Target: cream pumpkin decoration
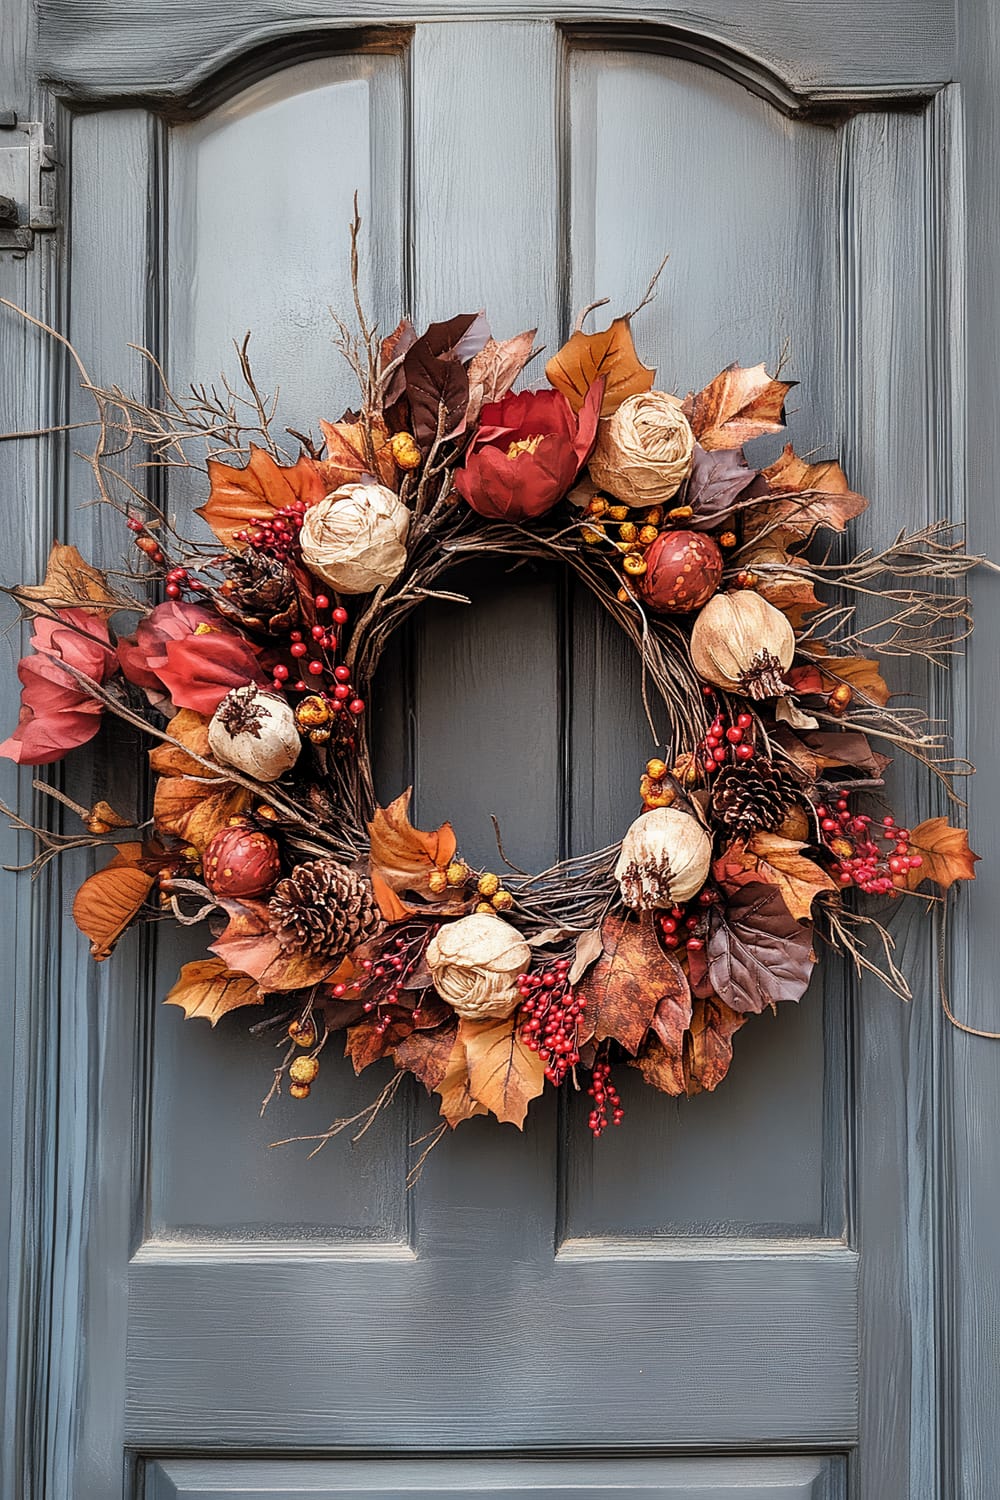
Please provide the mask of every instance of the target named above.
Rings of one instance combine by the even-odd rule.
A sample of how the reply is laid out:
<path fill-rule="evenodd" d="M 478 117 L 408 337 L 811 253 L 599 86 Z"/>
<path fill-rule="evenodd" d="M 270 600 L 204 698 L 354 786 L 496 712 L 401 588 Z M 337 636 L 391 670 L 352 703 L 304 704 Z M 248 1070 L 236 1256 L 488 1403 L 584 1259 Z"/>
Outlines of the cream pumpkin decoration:
<path fill-rule="evenodd" d="M 283 698 L 250 685 L 230 690 L 217 709 L 208 726 L 208 743 L 215 759 L 258 781 L 269 782 L 277 780 L 295 765 L 301 749 L 301 741 L 296 725 L 293 710 Z"/>
<path fill-rule="evenodd" d="M 609 492 L 622 502 L 633 507 L 651 507 L 664 504 L 674 496 L 690 472 L 694 453 L 694 434 L 677 398 L 665 392 L 651 391 L 628 397 L 613 415 L 600 422 L 595 449 L 589 462 L 589 474 L 599 488 Z"/>
<path fill-rule="evenodd" d="M 516 929 L 500 918 L 489 914 L 472 914 L 442 927 L 428 945 L 426 956 L 436 991 L 461 1018 L 475 1020 L 490 1018 L 505 1019 L 513 1013 L 521 999 L 516 979 L 531 966 L 531 950 Z"/>
<path fill-rule="evenodd" d="M 690 814 L 674 808 L 656 808 L 641 815 L 629 828 L 623 840 L 615 872 L 625 904 L 635 910 L 660 909 L 687 901 L 701 890 L 708 875 L 712 856 L 711 840 L 702 825 Z"/>
<path fill-rule="evenodd" d="M 335 490 L 306 511 L 299 535 L 303 562 L 311 572 L 342 594 L 363 594 L 389 584 L 398 576 L 404 566 L 411 513 L 394 492 L 376 483 L 348 483 Z"/>
<path fill-rule="evenodd" d="M 691 659 L 697 673 L 703 680 L 727 691 L 739 692 L 757 700 L 785 695 L 790 689 L 781 674 L 792 665 L 795 649 L 795 637 L 792 625 L 784 614 L 751 589 L 715 595 L 702 609 L 693 624 L 690 646 Z"/>

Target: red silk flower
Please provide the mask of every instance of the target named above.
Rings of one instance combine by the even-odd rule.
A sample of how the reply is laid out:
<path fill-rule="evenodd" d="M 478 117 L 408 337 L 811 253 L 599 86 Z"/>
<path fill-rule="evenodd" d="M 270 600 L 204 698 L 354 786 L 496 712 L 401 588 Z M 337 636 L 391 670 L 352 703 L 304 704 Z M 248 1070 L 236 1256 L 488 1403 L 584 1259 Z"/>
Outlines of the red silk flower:
<path fill-rule="evenodd" d="M 470 446 L 462 469 L 456 474 L 455 488 L 475 512 L 487 518 L 516 521 L 535 518 L 549 510 L 568 492 L 594 447 L 605 382 L 601 379 L 592 384 L 578 414 L 574 412 L 566 398 L 554 389 L 510 394 L 482 409 L 479 429 Z"/>
<path fill-rule="evenodd" d="M 17 670 L 22 684 L 20 720 L 12 735 L 0 745 L 0 754 L 22 765 L 44 765 L 60 760 L 68 751 L 88 742 L 99 730 L 103 708 L 59 665 L 62 661 L 97 684 L 102 684 L 117 666 L 105 621 L 93 613 L 82 609 L 57 610 L 54 616 L 36 616 L 31 642 L 35 654 L 22 657 Z"/>
<path fill-rule="evenodd" d="M 191 604 L 168 601 L 155 607 L 139 624 L 133 637 L 120 639 L 117 652 L 125 678 L 146 690 L 154 702 L 170 700 L 176 708 L 187 708 L 210 716 L 230 689 L 253 682 L 264 687 L 270 681 L 259 666 L 255 649 L 242 637 L 220 624 L 219 616 L 209 609 Z"/>

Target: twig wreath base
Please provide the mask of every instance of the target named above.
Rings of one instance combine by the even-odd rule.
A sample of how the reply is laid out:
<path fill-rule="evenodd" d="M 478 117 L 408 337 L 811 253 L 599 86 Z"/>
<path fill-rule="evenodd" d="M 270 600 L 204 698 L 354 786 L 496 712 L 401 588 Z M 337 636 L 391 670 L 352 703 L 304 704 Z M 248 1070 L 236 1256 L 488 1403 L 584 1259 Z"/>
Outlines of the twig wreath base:
<path fill-rule="evenodd" d="M 736 1033 L 755 1013 L 804 996 L 823 940 L 905 998 L 910 992 L 878 910 L 915 895 L 938 904 L 975 869 L 965 832 L 938 816 L 913 827 L 884 810 L 884 773 L 892 753 L 913 755 L 957 802 L 948 737 L 916 707 L 895 705 L 881 660 L 913 656 L 943 667 L 971 626 L 967 599 L 953 584 L 981 562 L 940 522 L 838 563 L 816 551 L 822 534 L 841 533 L 865 507 L 836 462 L 805 463 L 789 444 L 773 464 L 754 468 L 745 446 L 783 429 L 788 382 L 759 367 L 731 367 L 683 400 L 660 390 L 633 347 L 629 314 L 590 334 L 584 321 L 546 366 L 547 388 L 512 392 L 534 353 L 534 330 L 497 342 L 481 314 L 456 316 L 419 334 L 405 318 L 387 338 L 368 321 L 358 295 L 359 225 L 351 234 L 356 328 L 338 322 L 335 341 L 358 379 L 359 407 L 311 434 L 273 432 L 275 405 L 256 385 L 246 339 L 237 347 L 241 384 L 173 390 L 153 356 L 143 351 L 162 389 L 158 405 L 95 384 L 61 335 L 96 406 L 94 451 L 86 455 L 98 500 L 119 513 L 135 552 L 120 568 L 102 573 L 70 545 L 54 544 L 43 583 L 8 589 L 33 625 L 32 650 L 21 662 L 21 720 L 0 751 L 21 764 L 47 765 L 91 742 L 109 713 L 152 742 L 152 820 L 137 823 L 104 801 L 85 809 L 42 781 L 35 784 L 81 820 L 81 832 L 36 828 L 35 872 L 64 850 L 112 843 L 113 855 L 75 894 L 74 917 L 102 961 L 132 924 L 166 918 L 207 928 L 207 956 L 185 966 L 166 1000 L 213 1025 L 232 1010 L 263 1010 L 250 1029 L 285 1041 L 264 1108 L 280 1093 L 303 1099 L 317 1086 L 323 1052 L 340 1033 L 357 1072 L 387 1057 L 396 1071 L 369 1107 L 310 1139 L 317 1150 L 344 1129 L 362 1137 L 409 1072 L 439 1098 L 443 1124 L 422 1141 L 414 1172 L 447 1129 L 483 1113 L 519 1126 L 546 1085 L 583 1091 L 595 1136 L 624 1116 L 613 1070 L 625 1065 L 671 1096 L 714 1090 L 729 1071 Z M 513 865 L 497 831 L 497 869 L 474 869 L 462 858 L 451 825 L 420 831 L 409 819 L 409 792 L 378 806 L 368 731 L 371 688 L 389 640 L 428 599 L 468 602 L 454 587 L 457 569 L 476 558 L 511 567 L 537 562 L 568 568 L 637 650 L 652 754 L 638 778 L 637 817 L 615 845 L 530 874 Z M 203 474 L 205 536 L 192 539 L 134 481 L 136 454 L 148 470 Z"/>

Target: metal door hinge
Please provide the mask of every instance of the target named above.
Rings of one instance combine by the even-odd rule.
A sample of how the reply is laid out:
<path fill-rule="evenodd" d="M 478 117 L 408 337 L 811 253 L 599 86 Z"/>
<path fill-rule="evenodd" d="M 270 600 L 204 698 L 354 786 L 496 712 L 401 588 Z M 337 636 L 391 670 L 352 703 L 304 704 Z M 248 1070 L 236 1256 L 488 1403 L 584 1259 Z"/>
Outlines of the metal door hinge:
<path fill-rule="evenodd" d="M 0 110 L 0 250 L 31 250 L 35 232 L 55 229 L 55 163 L 50 145 L 46 143 L 43 125 L 38 122 L 21 122 L 12 111 Z"/>

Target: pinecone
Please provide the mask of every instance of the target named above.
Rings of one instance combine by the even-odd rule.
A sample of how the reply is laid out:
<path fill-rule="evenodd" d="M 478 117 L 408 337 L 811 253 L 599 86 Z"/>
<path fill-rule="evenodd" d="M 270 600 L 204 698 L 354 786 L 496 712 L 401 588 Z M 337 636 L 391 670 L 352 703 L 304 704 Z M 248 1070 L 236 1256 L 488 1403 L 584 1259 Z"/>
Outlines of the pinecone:
<path fill-rule="evenodd" d="M 249 548 L 241 554 L 229 557 L 225 564 L 226 579 L 216 596 L 216 606 L 223 616 L 250 630 L 269 631 L 293 628 L 299 621 L 298 596 L 294 576 L 282 561 L 265 553 Z"/>
<path fill-rule="evenodd" d="M 715 820 L 743 836 L 762 830 L 771 831 L 782 822 L 795 794 L 793 785 L 784 772 L 768 760 L 759 759 L 754 761 L 725 767 L 719 772 L 712 789 L 711 809 Z"/>
<path fill-rule="evenodd" d="M 334 958 L 343 955 L 360 943 L 376 935 L 383 925 L 370 881 L 331 860 L 317 860 L 298 865 L 290 875 L 278 883 L 268 905 L 270 926 L 284 948 L 318 957 Z"/>

